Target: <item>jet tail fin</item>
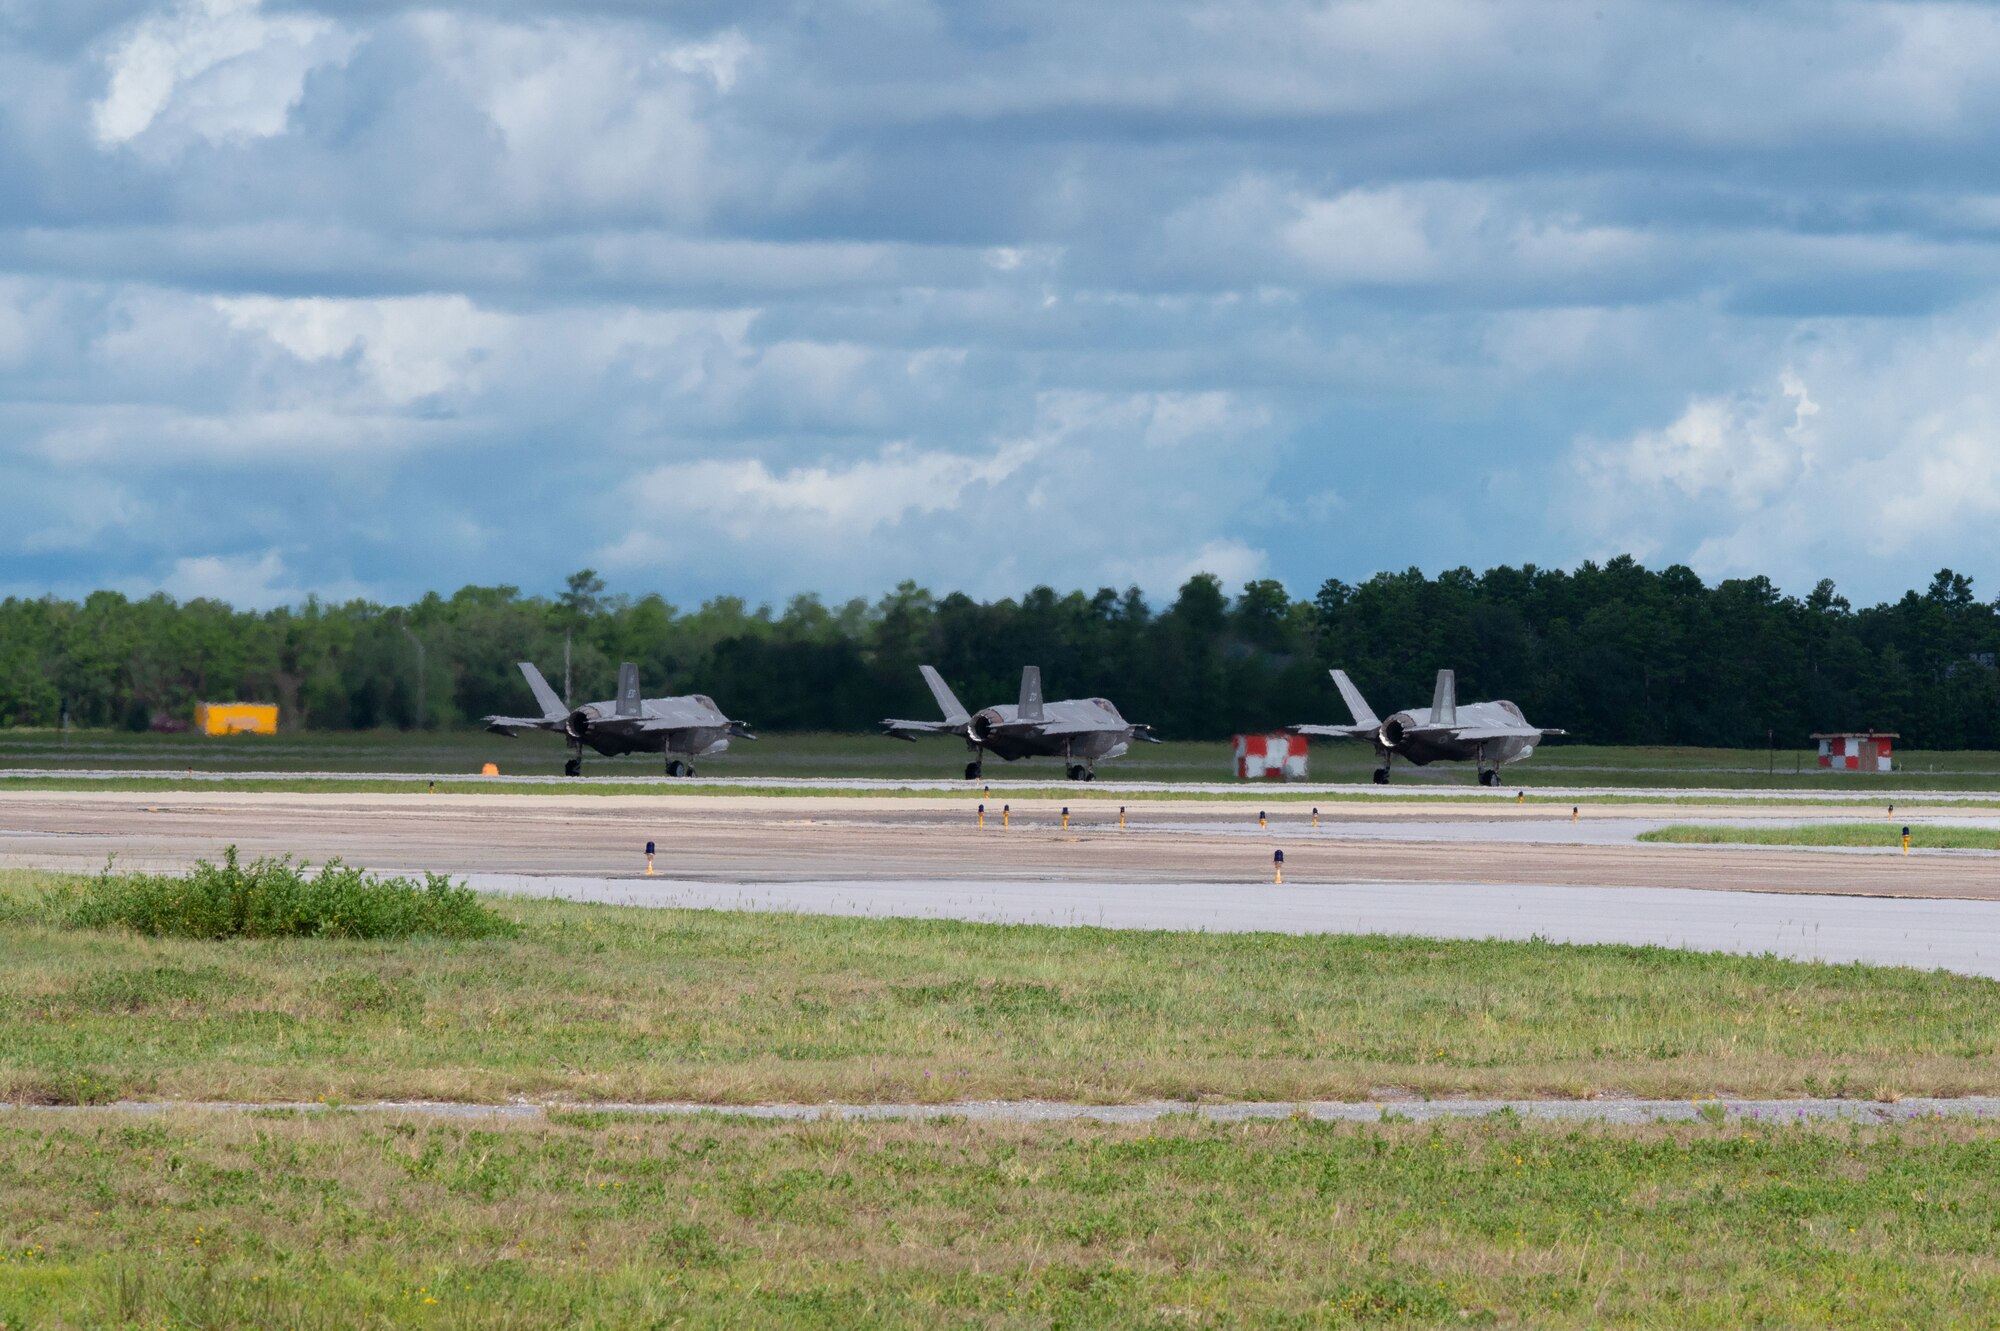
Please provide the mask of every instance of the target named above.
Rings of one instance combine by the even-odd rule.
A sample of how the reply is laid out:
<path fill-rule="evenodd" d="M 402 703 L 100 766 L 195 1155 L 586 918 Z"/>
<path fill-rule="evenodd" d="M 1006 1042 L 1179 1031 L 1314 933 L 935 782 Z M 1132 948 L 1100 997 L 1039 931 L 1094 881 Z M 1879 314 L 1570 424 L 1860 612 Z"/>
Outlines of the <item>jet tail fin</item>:
<path fill-rule="evenodd" d="M 1432 726 L 1456 726 L 1455 672 L 1451 669 L 1441 669 L 1437 675 L 1429 721 Z"/>
<path fill-rule="evenodd" d="M 641 715 L 643 708 L 638 666 L 633 662 L 621 663 L 618 680 L 618 691 L 615 707 L 615 715 L 621 717 L 635 717 Z"/>
<path fill-rule="evenodd" d="M 970 719 L 970 715 L 950 689 L 936 669 L 929 665 L 920 665 L 920 672 L 933 695 L 947 724 L 955 726 L 964 724 Z"/>
<path fill-rule="evenodd" d="M 518 666 L 546 720 L 565 716 L 568 710 L 534 664 L 530 662 L 518 662 Z"/>
<path fill-rule="evenodd" d="M 1017 718 L 1023 721 L 1041 722 L 1045 719 L 1040 671 L 1038 666 L 1026 666 L 1023 671 Z"/>
<path fill-rule="evenodd" d="M 1379 726 L 1380 720 L 1343 669 L 1330 670 L 1331 677 L 1349 709 L 1354 723 L 1358 726 L 1374 728 Z"/>

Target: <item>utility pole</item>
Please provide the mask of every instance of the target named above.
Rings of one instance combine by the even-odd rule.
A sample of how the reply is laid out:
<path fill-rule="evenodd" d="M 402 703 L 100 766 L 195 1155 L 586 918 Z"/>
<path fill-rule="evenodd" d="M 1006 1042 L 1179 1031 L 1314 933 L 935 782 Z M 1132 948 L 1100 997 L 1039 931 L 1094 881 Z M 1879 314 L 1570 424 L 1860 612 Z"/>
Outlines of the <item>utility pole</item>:
<path fill-rule="evenodd" d="M 565 684 L 563 696 L 565 707 L 571 706 L 572 692 L 572 647 L 573 629 L 566 629 L 565 634 L 564 674 Z"/>
<path fill-rule="evenodd" d="M 407 625 L 402 625 L 403 632 L 410 638 L 416 649 L 417 661 L 416 688 L 416 729 L 421 730 L 426 728 L 426 691 L 425 647 L 420 637 Z"/>

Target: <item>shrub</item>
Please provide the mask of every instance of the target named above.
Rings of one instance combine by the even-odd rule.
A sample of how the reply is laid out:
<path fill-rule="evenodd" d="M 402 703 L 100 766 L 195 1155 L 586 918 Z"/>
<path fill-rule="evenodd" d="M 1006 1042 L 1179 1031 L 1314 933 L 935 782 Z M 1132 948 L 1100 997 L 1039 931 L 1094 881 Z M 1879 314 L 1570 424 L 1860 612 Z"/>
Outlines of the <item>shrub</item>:
<path fill-rule="evenodd" d="M 81 928 L 127 928 L 141 933 L 207 939 L 316 937 L 354 939 L 380 939 L 422 936 L 464 939 L 512 936 L 516 926 L 479 902 L 476 892 L 441 875 L 427 873 L 421 885 L 407 878 L 377 876 L 334 860 L 315 871 L 289 857 L 260 859 L 243 868 L 232 845 L 220 866 L 201 860 L 188 874 L 106 874 L 90 881 L 66 908 L 66 923 Z"/>

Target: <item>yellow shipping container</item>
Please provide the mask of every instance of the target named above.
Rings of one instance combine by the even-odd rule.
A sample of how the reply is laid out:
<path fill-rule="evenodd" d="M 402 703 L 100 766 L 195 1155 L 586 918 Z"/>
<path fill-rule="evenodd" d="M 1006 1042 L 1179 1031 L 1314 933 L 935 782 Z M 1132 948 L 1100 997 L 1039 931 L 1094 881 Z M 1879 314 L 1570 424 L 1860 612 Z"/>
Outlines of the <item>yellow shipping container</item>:
<path fill-rule="evenodd" d="M 206 735 L 261 734 L 277 734 L 279 708 L 272 704 L 234 703 L 198 703 L 196 709 L 196 728 Z"/>

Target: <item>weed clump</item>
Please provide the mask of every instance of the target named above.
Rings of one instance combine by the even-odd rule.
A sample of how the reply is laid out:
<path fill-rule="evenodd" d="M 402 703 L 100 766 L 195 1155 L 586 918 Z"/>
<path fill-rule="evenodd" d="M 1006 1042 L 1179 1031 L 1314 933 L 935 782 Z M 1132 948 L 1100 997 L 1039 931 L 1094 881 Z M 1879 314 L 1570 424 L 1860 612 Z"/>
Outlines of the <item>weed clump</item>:
<path fill-rule="evenodd" d="M 426 874 L 422 884 L 404 877 L 381 877 L 334 860 L 315 871 L 290 857 L 259 859 L 245 868 L 232 845 L 221 866 L 202 860 L 187 874 L 104 874 L 86 883 L 61 913 L 71 927 L 98 929 L 123 928 L 150 935 L 203 939 L 274 938 L 397 939 L 415 937 L 470 939 L 514 936 L 515 924 L 481 904 L 476 893 L 440 874 Z"/>

